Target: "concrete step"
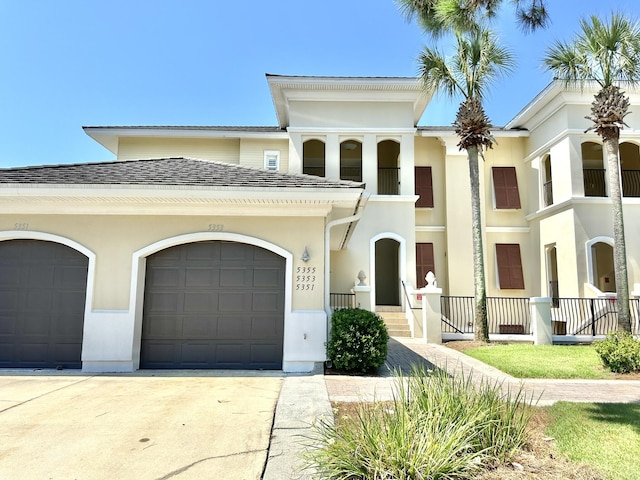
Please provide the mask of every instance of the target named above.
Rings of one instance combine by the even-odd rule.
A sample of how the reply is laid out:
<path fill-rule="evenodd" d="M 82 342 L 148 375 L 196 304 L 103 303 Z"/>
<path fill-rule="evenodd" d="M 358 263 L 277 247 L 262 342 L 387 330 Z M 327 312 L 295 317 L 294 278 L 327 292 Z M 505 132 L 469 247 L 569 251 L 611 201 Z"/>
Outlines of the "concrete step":
<path fill-rule="evenodd" d="M 394 311 L 376 309 L 376 313 L 382 318 L 387 328 L 388 333 L 392 337 L 411 337 L 411 331 L 405 313 L 396 309 L 401 307 L 393 307 Z"/>

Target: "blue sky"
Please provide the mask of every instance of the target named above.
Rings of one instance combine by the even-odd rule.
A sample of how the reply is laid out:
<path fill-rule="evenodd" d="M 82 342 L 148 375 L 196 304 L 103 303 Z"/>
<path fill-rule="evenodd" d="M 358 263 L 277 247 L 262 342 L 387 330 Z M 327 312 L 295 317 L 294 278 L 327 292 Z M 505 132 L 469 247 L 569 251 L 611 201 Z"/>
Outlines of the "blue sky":
<path fill-rule="evenodd" d="M 392 0 L 250 0 L 231 2 L 213 0 L 0 0 L 0 49 L 2 68 L 0 79 L 0 167 L 112 160 L 112 154 L 86 136 L 80 127 L 110 125 L 276 125 L 276 118 L 264 73 L 294 75 L 365 76 L 415 76 L 417 71 L 416 58 L 423 44 L 429 42 L 416 25 L 407 23 Z M 613 8 L 640 17 L 639 0 L 548 0 L 553 23 L 548 30 L 525 36 L 517 28 L 509 11 L 495 27 L 518 58 L 518 71 L 496 85 L 485 106 L 494 125 L 504 125 L 550 82 L 551 76 L 540 68 L 540 58 L 553 39 L 570 39 L 582 14 L 608 15 Z M 449 125 L 454 118 L 456 104 L 438 98 L 427 108 L 420 125 Z"/>

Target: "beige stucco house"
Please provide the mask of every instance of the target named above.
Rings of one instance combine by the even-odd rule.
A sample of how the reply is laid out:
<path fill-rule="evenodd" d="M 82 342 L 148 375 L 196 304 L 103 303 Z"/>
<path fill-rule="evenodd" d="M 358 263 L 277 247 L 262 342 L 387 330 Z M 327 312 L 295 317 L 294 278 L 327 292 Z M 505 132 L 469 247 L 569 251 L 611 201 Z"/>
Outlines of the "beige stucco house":
<path fill-rule="evenodd" d="M 141 368 L 239 368 L 308 371 L 323 360 L 334 293 L 350 293 L 361 271 L 370 290 L 367 306 L 405 310 L 417 300 L 409 293 L 424 285 L 425 272 L 433 270 L 445 295 L 471 295 L 473 291 L 468 165 L 451 127 L 416 127 L 429 101 L 417 79 L 267 76 L 279 124 L 273 127 L 85 127 L 85 132 L 117 157 L 113 162 L 0 169 L 0 367 L 81 368 L 86 371 L 129 371 Z M 594 133 L 585 133 L 591 92 L 567 91 L 554 82 L 504 127 L 493 131 L 498 145 L 485 153 L 481 174 L 487 284 L 489 296 L 603 296 L 615 291 L 612 256 L 612 228 L 601 142 Z M 640 127 L 640 96 L 633 91 L 629 129 L 622 131 L 621 157 L 630 284 L 640 283 Z"/>

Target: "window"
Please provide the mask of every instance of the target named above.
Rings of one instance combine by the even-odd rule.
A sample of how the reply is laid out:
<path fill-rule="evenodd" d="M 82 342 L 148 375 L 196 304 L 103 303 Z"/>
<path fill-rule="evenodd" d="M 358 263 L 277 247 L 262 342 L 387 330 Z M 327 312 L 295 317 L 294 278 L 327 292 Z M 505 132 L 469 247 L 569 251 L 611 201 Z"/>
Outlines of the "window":
<path fill-rule="evenodd" d="M 496 209 L 521 209 L 517 180 L 515 167 L 493 167 L 492 169 L 495 199 L 495 205 Z"/>
<path fill-rule="evenodd" d="M 524 289 L 524 281 L 521 261 L 520 244 L 496 244 L 496 257 L 498 272 L 499 289 Z"/>
<path fill-rule="evenodd" d="M 430 271 L 435 272 L 433 243 L 416 243 L 416 282 L 418 287 L 426 285 L 425 276 Z"/>
<path fill-rule="evenodd" d="M 432 175 L 431 167 L 415 167 L 415 194 L 420 196 L 415 205 L 417 207 L 422 207 L 433 208 L 434 204 L 433 198 Z"/>
<path fill-rule="evenodd" d="M 280 152 L 278 151 L 264 150 L 264 168 L 270 171 L 279 171 L 279 166 Z"/>

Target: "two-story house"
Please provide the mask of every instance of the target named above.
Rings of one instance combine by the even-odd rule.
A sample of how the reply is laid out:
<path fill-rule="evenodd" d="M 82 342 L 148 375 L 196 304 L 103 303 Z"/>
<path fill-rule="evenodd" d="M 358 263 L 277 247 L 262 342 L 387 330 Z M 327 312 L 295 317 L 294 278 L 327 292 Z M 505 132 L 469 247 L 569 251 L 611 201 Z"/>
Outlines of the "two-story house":
<path fill-rule="evenodd" d="M 141 368 L 245 368 L 308 371 L 324 360 L 333 293 L 349 293 L 362 271 L 370 288 L 370 308 L 408 309 L 408 292 L 424 285 L 424 275 L 431 269 L 447 295 L 472 295 L 473 289 L 468 162 L 451 127 L 417 126 L 429 101 L 418 79 L 267 76 L 279 124 L 273 127 L 177 126 L 85 127 L 85 132 L 117 157 L 110 162 L 0 169 L 0 367 L 82 368 L 86 371 L 129 371 Z M 487 287 L 490 296 L 595 296 L 614 291 L 612 268 L 612 232 L 601 144 L 595 133 L 585 133 L 590 95 L 551 84 L 506 126 L 493 131 L 498 144 L 483 156 L 481 178 Z M 630 283 L 640 282 L 638 226 L 640 186 L 639 131 L 623 131 L 622 160 Z M 629 125 L 640 125 L 640 113 L 629 116 Z M 640 98 L 633 94 L 632 105 L 640 105 Z"/>

